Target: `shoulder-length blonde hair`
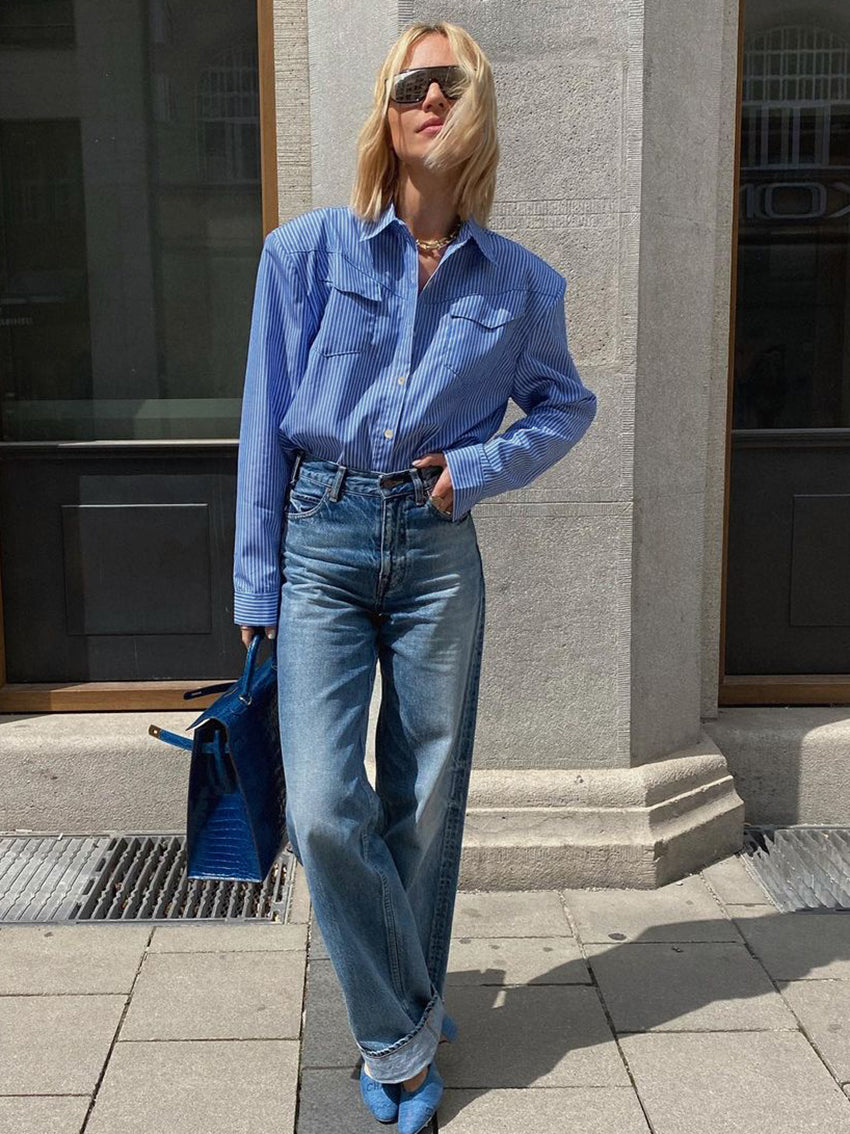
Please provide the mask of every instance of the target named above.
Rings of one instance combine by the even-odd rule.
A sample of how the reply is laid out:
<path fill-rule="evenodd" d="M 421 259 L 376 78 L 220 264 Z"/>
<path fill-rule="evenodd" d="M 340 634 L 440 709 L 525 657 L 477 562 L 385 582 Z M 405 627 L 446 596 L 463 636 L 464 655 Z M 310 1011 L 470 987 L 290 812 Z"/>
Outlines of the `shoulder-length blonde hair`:
<path fill-rule="evenodd" d="M 374 106 L 358 134 L 356 172 L 349 205 L 363 220 L 374 221 L 389 204 L 394 194 L 398 173 L 398 159 L 393 148 L 387 118 L 391 77 L 401 71 L 408 52 L 420 38 L 435 32 L 442 34 L 448 39 L 458 63 L 466 73 L 469 84 L 453 108 L 425 160 L 429 167 L 446 169 L 458 167 L 455 207 L 462 222 L 471 216 L 482 226 L 486 226 L 493 201 L 499 155 L 495 86 L 490 64 L 481 48 L 463 27 L 444 21 L 429 23 L 416 21 L 406 27 L 389 51 L 378 73 L 374 88 Z"/>

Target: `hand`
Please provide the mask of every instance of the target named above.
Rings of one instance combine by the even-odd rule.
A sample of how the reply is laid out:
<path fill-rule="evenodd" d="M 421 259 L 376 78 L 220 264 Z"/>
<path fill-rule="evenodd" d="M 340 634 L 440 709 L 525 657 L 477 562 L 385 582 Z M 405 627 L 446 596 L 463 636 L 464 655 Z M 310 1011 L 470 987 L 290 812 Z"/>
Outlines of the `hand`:
<path fill-rule="evenodd" d="M 241 639 L 246 649 L 249 647 L 258 629 L 262 629 L 265 635 L 268 639 L 272 640 L 276 637 L 277 627 L 273 626 L 260 627 L 240 626 L 241 635 Z"/>
<path fill-rule="evenodd" d="M 453 509 L 453 489 L 450 470 L 449 470 L 444 452 L 438 451 L 413 460 L 412 464 L 416 467 L 437 466 L 442 467 L 443 471 L 435 483 L 430 495 L 435 506 L 448 513 Z"/>

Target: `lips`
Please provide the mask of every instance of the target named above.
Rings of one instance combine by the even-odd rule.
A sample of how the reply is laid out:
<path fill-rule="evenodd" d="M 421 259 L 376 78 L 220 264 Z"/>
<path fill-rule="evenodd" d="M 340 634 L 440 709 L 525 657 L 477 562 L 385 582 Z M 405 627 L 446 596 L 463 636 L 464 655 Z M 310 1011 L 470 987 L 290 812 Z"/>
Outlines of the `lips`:
<path fill-rule="evenodd" d="M 418 129 L 419 132 L 427 131 L 431 131 L 435 128 L 440 127 L 444 124 L 442 120 L 436 118 L 432 118 L 425 121 Z"/>

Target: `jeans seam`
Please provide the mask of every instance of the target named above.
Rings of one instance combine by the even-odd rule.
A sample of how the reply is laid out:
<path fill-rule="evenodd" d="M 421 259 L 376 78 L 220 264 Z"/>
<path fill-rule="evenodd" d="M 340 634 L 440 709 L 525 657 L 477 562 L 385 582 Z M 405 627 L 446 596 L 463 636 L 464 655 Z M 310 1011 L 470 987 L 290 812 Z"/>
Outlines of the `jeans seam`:
<path fill-rule="evenodd" d="M 485 606 L 484 577 L 479 600 L 478 617 L 475 630 L 473 652 L 470 662 L 462 713 L 463 726 L 458 743 L 458 750 L 452 769 L 452 777 L 441 851 L 441 862 L 445 861 L 446 855 L 460 828 L 462 837 L 462 827 L 466 801 L 457 799 L 457 788 L 466 769 L 464 757 L 467 752 L 474 727 L 476 703 L 471 701 L 472 690 L 479 674 L 483 650 L 483 626 Z M 442 936 L 452 896 L 450 892 L 449 881 L 441 871 L 439 891 L 435 903 L 435 912 L 430 934 L 427 961 L 428 969 L 439 992 L 443 976 L 442 969 L 447 959 L 444 955 L 441 959 L 441 972 L 435 972 L 437 949 L 442 947 Z M 462 848 L 457 848 L 458 856 Z"/>
<path fill-rule="evenodd" d="M 401 1001 L 405 1001 L 405 993 L 402 987 L 400 958 L 396 926 L 391 903 L 388 879 L 378 863 L 373 860 L 368 849 L 368 841 L 373 828 L 369 827 L 361 833 L 361 843 L 364 860 L 370 864 L 376 872 L 381 883 L 382 904 L 387 942 L 387 952 L 390 965 L 390 972 L 396 994 Z"/>

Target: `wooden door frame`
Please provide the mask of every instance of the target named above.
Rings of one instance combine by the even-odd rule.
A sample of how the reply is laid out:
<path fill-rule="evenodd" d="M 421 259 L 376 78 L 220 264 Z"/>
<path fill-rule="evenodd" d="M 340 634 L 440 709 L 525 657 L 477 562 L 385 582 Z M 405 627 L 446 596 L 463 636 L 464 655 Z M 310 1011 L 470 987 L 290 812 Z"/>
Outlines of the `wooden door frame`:
<path fill-rule="evenodd" d="M 734 179 L 727 390 L 727 402 L 720 611 L 720 637 L 718 706 L 807 705 L 850 704 L 850 674 L 759 674 L 729 675 L 725 673 L 729 507 L 733 408 L 740 182 L 740 137 L 742 108 L 744 20 L 745 0 L 740 0 L 739 7 L 736 112 L 734 147 Z"/>
<path fill-rule="evenodd" d="M 0 712 L 11 713 L 87 711 L 123 711 L 178 710 L 198 712 L 214 700 L 211 696 L 184 701 L 183 692 L 198 687 L 199 680 L 160 681 L 66 682 L 11 683 L 7 681 L 2 586 L 0 578 Z M 278 200 L 273 0 L 257 0 L 258 69 L 262 230 L 265 235 L 278 225 Z M 219 679 L 203 680 L 232 680 L 236 675 L 223 676 Z"/>

